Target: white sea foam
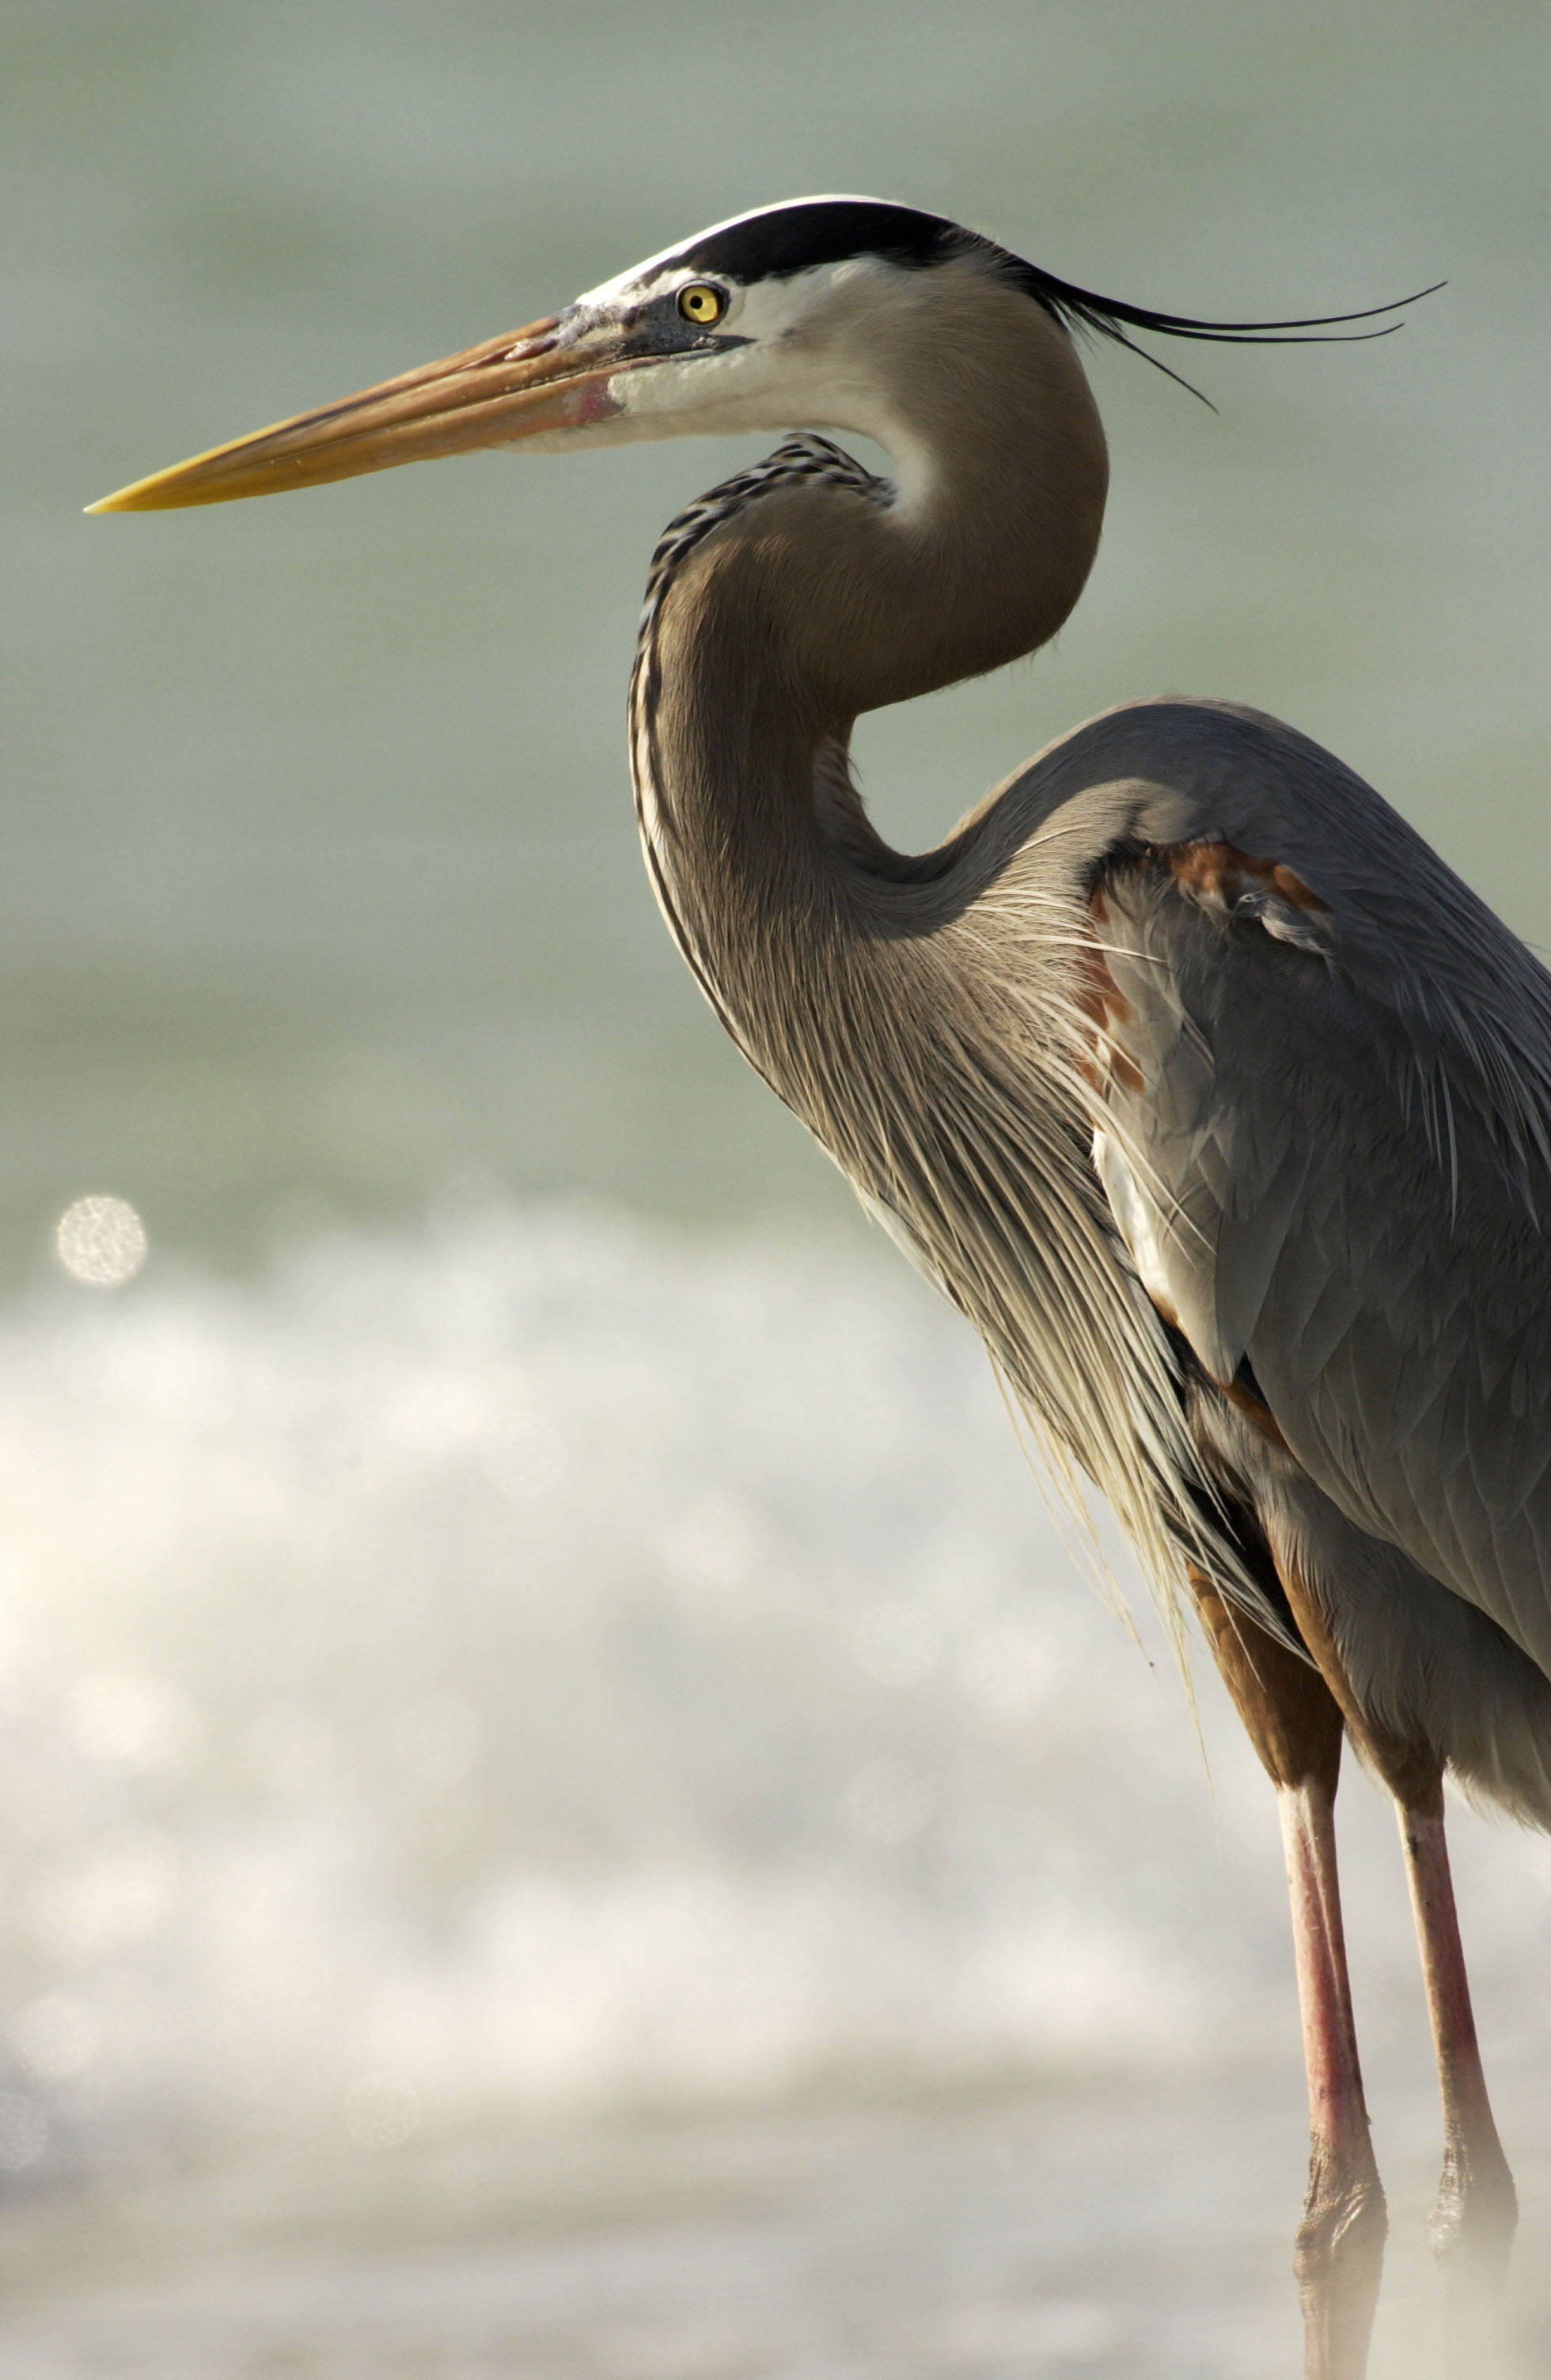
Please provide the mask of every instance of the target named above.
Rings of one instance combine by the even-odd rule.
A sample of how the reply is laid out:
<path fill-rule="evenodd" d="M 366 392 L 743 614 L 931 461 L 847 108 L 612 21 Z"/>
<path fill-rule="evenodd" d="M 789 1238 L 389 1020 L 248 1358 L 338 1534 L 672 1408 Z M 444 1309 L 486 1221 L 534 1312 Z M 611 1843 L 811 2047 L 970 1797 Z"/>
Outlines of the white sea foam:
<path fill-rule="evenodd" d="M 905 2078 L 1185 2058 L 1290 2034 L 1282 1897 L 1270 1794 L 1205 1689 L 1210 1779 L 1177 1676 L 1142 1655 L 1063 1551 L 969 1334 L 902 1273 L 771 1243 L 685 1244 L 608 1220 L 486 1212 L 404 1241 L 320 1241 L 255 1285 L 148 1279 L 113 1303 L 56 1287 L 0 1320 L 0 1848 L 4 1852 L 1 2165 L 156 2124 L 333 2126 L 366 2148 L 491 2107 L 623 2104 L 785 2089 L 838 2070 Z M 1535 1844 L 1472 1828 L 1463 1846 L 1477 1960 L 1500 2035 L 1526 2044 L 1539 2023 L 1512 1981 L 1545 1970 L 1546 1859 Z M 1351 1797 L 1355 1956 L 1382 2013 L 1411 1970 L 1404 1912 L 1380 1813 Z"/>

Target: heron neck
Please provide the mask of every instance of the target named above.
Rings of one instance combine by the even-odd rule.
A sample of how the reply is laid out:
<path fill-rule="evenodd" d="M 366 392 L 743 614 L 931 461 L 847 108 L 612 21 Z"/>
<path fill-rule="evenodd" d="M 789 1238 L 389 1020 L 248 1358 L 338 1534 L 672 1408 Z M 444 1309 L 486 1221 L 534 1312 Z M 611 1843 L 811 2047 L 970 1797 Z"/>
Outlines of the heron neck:
<path fill-rule="evenodd" d="M 648 864 L 671 928 L 710 1001 L 746 1055 L 835 1159 L 867 1207 L 979 1330 L 1017 1397 L 1108 1498 L 1162 1576 L 1209 1533 L 1187 1484 L 1196 1476 L 1162 1330 L 1115 1252 L 1091 1158 L 1091 1115 L 1074 1030 L 1080 995 L 1072 966 L 1086 909 L 1066 850 L 1029 845 L 1026 805 L 1012 794 L 986 805 L 937 850 L 914 860 L 891 852 L 869 825 L 846 770 L 846 739 L 857 712 L 995 666 L 1044 642 L 1075 601 L 1097 544 L 1104 486 L 1104 442 L 1070 349 L 1048 370 L 963 393 L 912 390 L 921 461 L 914 502 L 889 509 L 837 486 L 773 483 L 693 548 L 648 609 L 632 694 L 632 751 Z"/>
<path fill-rule="evenodd" d="M 979 282 L 965 291 L 976 312 L 931 358 L 877 358 L 876 383 L 892 392 L 867 425 L 907 460 L 903 491 L 895 501 L 802 471 L 776 472 L 732 507 L 674 567 L 648 614 L 632 697 L 632 756 L 647 861 L 670 926 L 703 987 L 752 1061 L 802 1110 L 783 1056 L 826 976 L 854 985 L 879 944 L 920 938 L 923 893 L 953 846 L 912 860 L 891 851 L 869 823 L 845 759 L 857 714 L 994 668 L 1045 643 L 1076 602 L 1097 549 L 1106 482 L 1104 438 L 1086 382 L 1066 334 L 1024 297 Z"/>

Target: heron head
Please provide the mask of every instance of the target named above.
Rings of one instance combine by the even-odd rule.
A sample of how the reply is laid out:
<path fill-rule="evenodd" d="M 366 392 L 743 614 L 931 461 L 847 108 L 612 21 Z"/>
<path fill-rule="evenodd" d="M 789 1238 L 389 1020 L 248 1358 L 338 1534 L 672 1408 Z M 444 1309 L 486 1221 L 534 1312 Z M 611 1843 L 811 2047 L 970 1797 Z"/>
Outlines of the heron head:
<path fill-rule="evenodd" d="M 1067 332 L 1097 331 L 1130 346 L 1132 328 L 1191 339 L 1282 341 L 1396 312 L 1394 306 L 1296 322 L 1216 323 L 1157 313 L 1067 285 L 973 231 L 935 214 L 866 198 L 830 197 L 793 200 L 733 218 L 638 264 L 544 319 L 212 451 L 127 486 L 87 508 L 93 513 L 174 508 L 278 492 L 488 446 L 554 452 L 674 435 L 809 428 L 861 431 L 880 440 L 908 469 L 923 344 L 949 351 L 953 373 L 1011 373 L 1012 346 L 1027 354 L 1029 331 L 1066 376 L 1074 369 Z M 1377 337 L 1400 325 L 1393 321 L 1335 335 Z"/>
<path fill-rule="evenodd" d="M 147 510 L 209 504 L 312 486 L 406 463 L 493 446 L 549 453 L 676 435 L 816 427 L 862 431 L 898 449 L 910 350 L 939 291 L 966 276 L 1011 287 L 1010 273 L 1034 273 L 991 243 L 939 216 L 868 199 L 826 198 L 791 201 L 721 223 L 582 295 L 562 312 L 186 461 L 92 504 L 91 512 Z"/>

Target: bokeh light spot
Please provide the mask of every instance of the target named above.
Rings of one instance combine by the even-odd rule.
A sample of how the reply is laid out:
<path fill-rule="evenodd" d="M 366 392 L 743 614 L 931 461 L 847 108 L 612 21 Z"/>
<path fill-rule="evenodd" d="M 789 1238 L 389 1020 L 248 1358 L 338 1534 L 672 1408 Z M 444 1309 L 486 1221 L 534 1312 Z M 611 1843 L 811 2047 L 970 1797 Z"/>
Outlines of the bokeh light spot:
<path fill-rule="evenodd" d="M 419 2095 L 407 2077 L 390 2070 L 363 2072 L 345 2091 L 341 2110 L 345 2131 L 358 2145 L 377 2151 L 399 2146 L 417 2131 L 420 2120 Z"/>
<path fill-rule="evenodd" d="M 76 1998 L 62 1994 L 46 1996 L 21 2009 L 7 2029 L 7 2039 L 14 2055 L 29 2073 L 46 2080 L 66 2080 L 80 2072 L 92 2062 L 101 2046 L 102 2026 L 94 2011 Z"/>
<path fill-rule="evenodd" d="M 91 1288 L 110 1289 L 124 1286 L 140 1271 L 148 1252 L 148 1238 L 139 1214 L 127 1200 L 112 1195 L 93 1195 L 76 1199 L 62 1214 L 55 1228 L 55 1244 L 58 1262 L 70 1278 Z"/>

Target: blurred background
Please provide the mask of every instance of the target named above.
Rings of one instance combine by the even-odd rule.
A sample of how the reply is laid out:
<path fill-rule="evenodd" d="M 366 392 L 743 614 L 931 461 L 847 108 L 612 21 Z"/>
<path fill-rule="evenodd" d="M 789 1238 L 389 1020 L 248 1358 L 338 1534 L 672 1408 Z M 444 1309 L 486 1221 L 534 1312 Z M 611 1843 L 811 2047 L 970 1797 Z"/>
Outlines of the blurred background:
<path fill-rule="evenodd" d="M 273 504 L 88 522 L 84 502 L 190 452 L 531 318 L 705 222 L 804 190 L 873 190 L 963 218 L 1075 283 L 1186 315 L 1299 315 L 1367 306 L 1448 276 L 1399 336 L 1363 346 L 1188 351 L 1216 415 L 1118 350 L 1091 358 L 1115 462 L 1107 540 L 1077 617 L 1037 663 L 862 723 L 859 761 L 883 831 L 919 845 L 1042 742 L 1109 702 L 1168 690 L 1230 695 L 1288 717 L 1364 772 L 1533 943 L 1551 943 L 1545 802 L 1547 25 L 1530 0 L 830 2 L 438 0 L 0 0 L 6 650 L 0 994 L 0 2369 L 9 2380 L 318 2373 L 697 2380 L 1270 2373 L 1297 2362 L 1288 2254 L 1304 2155 L 1296 2023 L 1272 1799 L 1203 1671 L 1198 1724 L 1121 1554 L 1118 1597 L 1053 1522 L 974 1344 L 865 1227 L 842 1183 L 725 1043 L 665 939 L 634 848 L 621 720 L 641 582 L 660 526 L 757 447 L 664 444 L 563 462 L 483 455 Z M 1419 2233 L 1437 2160 L 1431 2070 L 1389 1818 L 1355 1776 L 1344 1806 L 1353 1965 L 1396 2237 L 1375 2370 L 1432 2373 L 1436 2318 Z M 1460 1814 L 1456 1853 L 1490 2060 L 1526 2208 L 1518 2317 L 1529 2370 L 1546 2337 L 1548 1852 Z"/>

